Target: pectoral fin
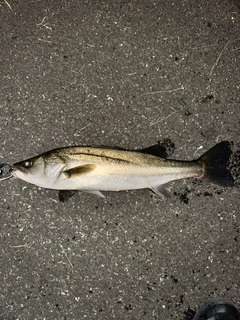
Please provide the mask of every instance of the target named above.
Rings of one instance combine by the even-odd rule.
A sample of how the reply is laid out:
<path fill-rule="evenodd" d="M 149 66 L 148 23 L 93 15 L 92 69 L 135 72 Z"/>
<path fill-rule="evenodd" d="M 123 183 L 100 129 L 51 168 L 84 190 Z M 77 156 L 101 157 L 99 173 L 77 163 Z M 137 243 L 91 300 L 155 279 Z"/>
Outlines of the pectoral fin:
<path fill-rule="evenodd" d="M 77 190 L 60 190 L 59 193 L 59 198 L 60 202 L 67 202 L 71 196 L 72 197 L 75 194 Z M 104 198 L 106 197 L 99 191 L 95 190 L 94 191 L 90 190 L 89 190 L 79 190 L 90 194 L 93 194 L 99 197 Z"/>
<path fill-rule="evenodd" d="M 84 175 L 91 172 L 95 169 L 96 165 L 92 164 L 85 164 L 87 165 L 83 165 L 72 168 L 65 171 L 64 172 L 65 175 L 69 178 L 76 178 L 80 176 Z"/>
<path fill-rule="evenodd" d="M 150 188 L 151 190 L 160 196 L 165 199 L 169 197 L 169 188 L 170 184 L 168 183 L 166 184 L 161 185 L 154 187 Z"/>
<path fill-rule="evenodd" d="M 70 199 L 69 198 L 73 196 L 76 192 L 75 190 L 60 190 L 59 193 L 59 201 L 62 202 L 66 202 Z"/>

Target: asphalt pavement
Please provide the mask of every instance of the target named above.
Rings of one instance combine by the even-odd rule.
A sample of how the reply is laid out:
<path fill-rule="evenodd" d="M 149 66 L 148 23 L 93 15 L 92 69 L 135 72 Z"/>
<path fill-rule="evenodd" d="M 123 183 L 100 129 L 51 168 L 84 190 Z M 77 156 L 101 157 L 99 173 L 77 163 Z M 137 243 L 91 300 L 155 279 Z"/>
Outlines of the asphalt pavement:
<path fill-rule="evenodd" d="M 145 0 L 100 1 L 47 0 L 37 1 L 3 0 L 0 4 L 1 81 L 0 102 L 1 162 L 13 163 L 57 147 L 80 145 L 103 145 L 134 149 L 148 147 L 160 141 L 169 141 L 173 152 L 171 158 L 188 160 L 195 159 L 221 140 L 233 141 L 233 156 L 231 169 L 235 179 L 235 187 L 226 189 L 193 179 L 177 181 L 173 184 L 170 198 L 164 200 L 148 190 L 105 192 L 106 200 L 80 191 L 64 203 L 59 202 L 57 191 L 39 188 L 14 178 L 0 182 L 1 197 L 0 238 L 0 320 L 56 319 L 63 320 L 94 319 L 136 320 L 141 319 L 169 320 L 173 319 L 190 320 L 203 302 L 212 297 L 222 297 L 230 300 L 240 308 L 239 201 L 240 69 L 240 5 L 238 1 L 193 0 L 149 1 Z"/>

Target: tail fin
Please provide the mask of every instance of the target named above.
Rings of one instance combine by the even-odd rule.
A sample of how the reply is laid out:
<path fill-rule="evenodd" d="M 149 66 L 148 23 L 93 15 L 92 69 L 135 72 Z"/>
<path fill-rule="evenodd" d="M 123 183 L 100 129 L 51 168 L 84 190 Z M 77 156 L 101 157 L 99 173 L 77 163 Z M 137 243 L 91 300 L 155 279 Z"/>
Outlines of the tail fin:
<path fill-rule="evenodd" d="M 213 147 L 197 160 L 199 160 L 204 163 L 205 169 L 205 174 L 204 178 L 208 181 L 214 184 L 225 187 L 229 187 L 234 185 L 234 180 L 230 172 L 227 167 L 229 159 L 232 153 L 231 148 L 230 142 L 226 141 L 222 141 Z"/>

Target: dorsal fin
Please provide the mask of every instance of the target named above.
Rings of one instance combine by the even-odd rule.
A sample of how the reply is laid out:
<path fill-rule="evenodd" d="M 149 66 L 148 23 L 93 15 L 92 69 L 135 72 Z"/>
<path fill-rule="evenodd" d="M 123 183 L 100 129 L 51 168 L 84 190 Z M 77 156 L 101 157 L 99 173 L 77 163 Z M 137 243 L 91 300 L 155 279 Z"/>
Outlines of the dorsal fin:
<path fill-rule="evenodd" d="M 158 141 L 158 143 L 154 145 L 143 149 L 137 150 L 137 151 L 142 153 L 146 153 L 160 157 L 165 158 L 169 158 L 173 153 L 175 148 L 175 144 L 168 138 Z"/>
<path fill-rule="evenodd" d="M 167 158 L 168 156 L 167 152 L 166 147 L 159 143 L 157 144 L 143 149 L 135 150 L 141 153 L 143 153 L 153 155 L 164 158 Z"/>

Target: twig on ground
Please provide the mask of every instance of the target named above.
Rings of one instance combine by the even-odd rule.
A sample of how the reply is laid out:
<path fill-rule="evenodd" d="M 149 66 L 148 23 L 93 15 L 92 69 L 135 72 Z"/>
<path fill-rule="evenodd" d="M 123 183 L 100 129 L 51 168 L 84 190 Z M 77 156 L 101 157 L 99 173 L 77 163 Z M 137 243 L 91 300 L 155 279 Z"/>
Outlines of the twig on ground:
<path fill-rule="evenodd" d="M 39 24 L 38 22 L 37 25 L 37 26 L 41 26 L 47 29 L 52 30 L 52 27 L 50 26 L 46 23 L 45 24 L 46 15 Z"/>
<path fill-rule="evenodd" d="M 184 87 L 183 86 L 175 89 L 167 90 L 156 91 L 148 92 L 142 95 L 150 95 L 164 93 L 170 93 L 181 90 L 184 90 Z"/>
<path fill-rule="evenodd" d="M 7 5 L 11 12 L 12 11 L 13 13 L 13 10 L 10 4 L 5 0 L 3 0 L 5 1 L 0 3 L 3 4 Z"/>
<path fill-rule="evenodd" d="M 31 245 L 29 244 L 25 244 L 23 245 L 10 245 L 11 248 L 19 248 L 28 247 Z"/>
<path fill-rule="evenodd" d="M 42 39 L 43 38 L 38 38 L 39 41 L 51 44 L 52 42 L 53 41 Z"/>
<path fill-rule="evenodd" d="M 222 50 L 219 55 L 217 59 L 212 67 L 210 71 L 209 76 L 210 77 L 214 69 L 221 57 L 223 53 L 230 41 L 229 39 L 228 42 L 227 42 Z"/>
<path fill-rule="evenodd" d="M 174 111 L 167 116 L 155 122 L 151 123 L 150 122 L 150 126 L 152 126 L 161 122 L 165 120 L 177 112 L 177 110 Z"/>
<path fill-rule="evenodd" d="M 190 50 L 196 50 L 203 49 L 215 46 L 219 45 L 217 44 L 211 44 L 213 45 L 208 45 L 204 46 L 196 47 L 191 48 Z"/>
<path fill-rule="evenodd" d="M 62 252 L 65 256 L 70 266 L 73 268 L 73 266 L 70 260 L 67 255 L 67 254 L 64 249 L 62 245 L 60 243 L 60 246 L 62 250 Z"/>
<path fill-rule="evenodd" d="M 240 50 L 240 47 L 238 47 L 229 51 L 231 52 L 235 51 Z"/>

